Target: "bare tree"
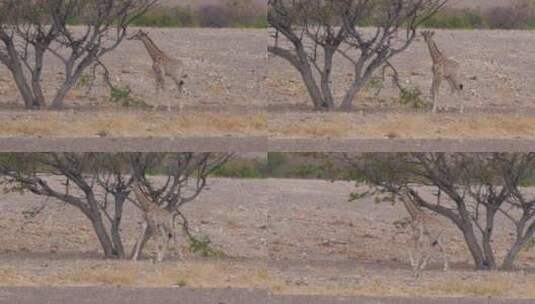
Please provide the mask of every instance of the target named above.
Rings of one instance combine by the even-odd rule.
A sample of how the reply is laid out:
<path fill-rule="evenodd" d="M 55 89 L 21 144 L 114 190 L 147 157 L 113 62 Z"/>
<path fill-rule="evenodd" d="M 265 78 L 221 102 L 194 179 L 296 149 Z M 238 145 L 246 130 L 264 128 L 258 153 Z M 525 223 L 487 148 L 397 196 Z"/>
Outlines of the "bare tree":
<path fill-rule="evenodd" d="M 64 66 L 64 78 L 56 90 L 52 102 L 52 107 L 58 109 L 62 107 L 64 98 L 89 66 L 98 62 L 106 54 L 117 48 L 126 36 L 127 27 L 133 20 L 146 12 L 158 0 L 39 0 L 0 0 L 0 62 L 9 69 L 27 108 L 40 108 L 46 106 L 45 93 L 41 83 L 47 53 L 55 56 Z M 69 26 L 75 22 L 79 26 Z"/>
<path fill-rule="evenodd" d="M 229 154 L 194 153 L 130 154 L 68 153 L 56 154 L 52 153 L 38 154 L 34 153 L 22 154 L 1 154 L 0 173 L 5 177 L 4 186 L 9 190 L 29 191 L 35 194 L 57 199 L 80 210 L 92 224 L 105 256 L 109 258 L 127 258 L 120 227 L 122 222 L 125 204 L 129 201 L 136 204 L 135 200 L 130 199 L 130 188 L 136 176 L 140 177 L 147 189 L 151 189 L 151 194 L 157 201 L 162 203 L 185 219 L 178 209 L 183 205 L 195 199 L 204 188 L 209 174 L 229 159 Z M 167 177 L 165 183 L 157 187 L 146 178 L 148 172 L 157 172 Z M 64 180 L 64 183 L 53 182 L 55 179 Z"/>
<path fill-rule="evenodd" d="M 302 78 L 316 110 L 326 109 L 333 110 L 336 106 L 332 90 L 332 74 L 335 69 L 334 63 L 335 55 L 345 60 L 345 64 L 352 66 L 352 79 L 339 106 L 340 110 L 351 111 L 355 96 L 370 80 L 376 70 L 387 64 L 390 59 L 408 48 L 415 38 L 417 28 L 446 4 L 449 0 L 392 0 L 388 1 L 366 0 L 268 0 L 268 23 L 290 43 L 280 44 L 277 35 L 274 43 L 267 48 L 269 52 L 288 61 L 300 74 Z M 399 33 L 403 35 L 396 39 Z M 366 25 L 372 28 L 361 27 Z"/>
<path fill-rule="evenodd" d="M 504 154 L 500 153 L 488 154 L 480 153 L 476 154 L 456 153 L 452 154 L 438 153 L 344 155 L 343 160 L 354 168 L 371 187 L 370 191 L 353 194 L 354 198 L 371 195 L 376 197 L 380 200 L 395 201 L 402 195 L 418 206 L 429 210 L 446 218 L 462 232 L 464 239 L 474 261 L 476 269 L 498 269 L 493 240 L 497 214 L 503 215 L 514 227 L 514 240 L 510 245 L 500 267 L 503 271 L 513 269 L 515 259 L 520 251 L 533 239 L 535 231 L 535 196 L 521 186 L 533 178 L 535 171 L 535 154 Z M 421 192 L 435 188 L 434 199 L 427 199 Z"/>
<path fill-rule="evenodd" d="M 232 154 L 216 154 L 206 153 L 202 154 L 188 153 L 177 154 L 170 158 L 164 154 L 135 154 L 130 158 L 133 174 L 137 180 L 141 182 L 147 190 L 153 201 L 157 203 L 171 213 L 175 219 L 180 216 L 181 225 L 186 236 L 190 241 L 195 237 L 190 233 L 187 219 L 181 211 L 180 213 L 180 207 L 194 200 L 202 191 L 205 188 L 208 175 L 225 163 L 232 157 Z M 163 173 L 166 177 L 165 183 L 159 185 L 151 181 L 147 176 L 148 168 L 155 163 L 164 169 Z M 139 252 L 132 251 L 131 256 L 135 257 L 139 256 L 146 242 L 152 237 L 155 232 L 147 230 L 141 242 L 140 246 L 133 248 Z"/>

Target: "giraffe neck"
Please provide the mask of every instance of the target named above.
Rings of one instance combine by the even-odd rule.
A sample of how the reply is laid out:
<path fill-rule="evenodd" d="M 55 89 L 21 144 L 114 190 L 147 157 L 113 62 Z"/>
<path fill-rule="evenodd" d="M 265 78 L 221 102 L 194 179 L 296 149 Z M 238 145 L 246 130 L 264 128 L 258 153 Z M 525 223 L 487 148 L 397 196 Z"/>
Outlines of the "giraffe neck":
<path fill-rule="evenodd" d="M 422 212 L 410 199 L 406 198 L 405 197 L 402 201 L 407 211 L 413 220 L 419 219 Z"/>
<path fill-rule="evenodd" d="M 435 42 L 431 39 L 428 42 L 428 46 L 431 57 L 434 63 L 440 62 L 442 60 L 443 56 L 442 52 L 438 49 L 438 47 Z"/>
<path fill-rule="evenodd" d="M 141 41 L 142 41 L 153 61 L 160 61 L 161 59 L 166 57 L 165 53 L 157 47 L 155 43 L 148 36 L 144 36 Z"/>
<path fill-rule="evenodd" d="M 145 192 L 144 193 L 139 184 L 135 184 L 133 188 L 133 190 L 137 199 L 141 206 L 144 211 L 147 211 L 153 208 L 155 205 Z"/>

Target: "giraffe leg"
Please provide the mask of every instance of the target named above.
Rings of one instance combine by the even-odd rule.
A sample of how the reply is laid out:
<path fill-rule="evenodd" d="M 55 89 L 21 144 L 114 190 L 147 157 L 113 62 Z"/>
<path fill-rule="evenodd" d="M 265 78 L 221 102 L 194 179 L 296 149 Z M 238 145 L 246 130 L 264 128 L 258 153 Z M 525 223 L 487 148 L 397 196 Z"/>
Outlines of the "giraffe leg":
<path fill-rule="evenodd" d="M 425 269 L 431 258 L 431 255 L 429 254 L 427 254 L 423 257 L 421 265 L 420 268 L 421 266 L 421 271 L 423 271 Z"/>
<path fill-rule="evenodd" d="M 421 254 L 420 250 L 419 241 L 419 237 L 420 233 L 417 231 L 413 231 L 413 239 L 412 237 L 413 244 L 412 249 L 410 252 L 411 265 L 413 273 L 413 274 L 417 279 L 419 276 L 419 267 L 421 258 L 420 254 Z"/>
<path fill-rule="evenodd" d="M 156 79 L 156 84 L 155 82 L 156 88 L 156 99 L 159 104 L 160 95 L 160 91 L 166 90 L 165 89 L 165 81 L 164 74 L 159 64 L 155 62 L 153 64 L 153 69 Z"/>
<path fill-rule="evenodd" d="M 413 267 L 413 276 L 416 278 L 420 278 L 421 274 L 421 270 L 422 258 L 421 252 L 419 252 L 418 254 L 417 252 L 417 257 L 416 257 L 414 266 Z"/>
<path fill-rule="evenodd" d="M 175 83 L 177 87 L 178 91 L 179 98 L 178 101 L 179 110 L 182 111 L 183 109 L 183 105 L 181 101 L 181 98 L 183 94 L 184 90 L 184 81 L 178 77 L 178 74 L 176 70 L 171 69 L 167 70 L 166 68 L 166 75 L 172 79 Z"/>
<path fill-rule="evenodd" d="M 451 95 L 455 95 L 458 98 L 460 107 L 460 113 L 463 114 L 464 112 L 464 103 L 461 97 L 461 92 L 460 85 L 455 76 L 451 76 L 447 78 L 450 88 L 450 91 Z"/>
<path fill-rule="evenodd" d="M 170 234 L 171 234 L 170 241 L 172 237 L 173 245 L 176 249 L 176 251 L 178 255 L 179 260 L 183 260 L 183 256 L 181 251 L 181 247 L 179 241 L 177 237 L 176 226 L 175 220 L 173 219 L 171 220 L 170 231 L 171 231 Z"/>
<path fill-rule="evenodd" d="M 409 258 L 411 267 L 414 268 L 416 264 L 416 262 L 413 251 L 411 250 L 409 250 Z"/>
<path fill-rule="evenodd" d="M 448 256 L 445 250 L 444 251 L 443 243 L 442 245 L 443 241 L 441 240 L 437 240 L 437 245 L 442 256 L 444 265 L 443 268 L 444 271 L 448 271 L 449 269 L 449 265 Z"/>
<path fill-rule="evenodd" d="M 144 244 L 144 240 L 148 237 L 146 235 L 148 232 L 148 225 L 146 221 L 145 220 L 142 224 L 142 228 L 141 231 L 140 236 L 136 241 L 134 248 L 134 251 L 132 256 L 132 260 L 137 261 L 139 258 L 140 253 L 142 245 Z"/>
<path fill-rule="evenodd" d="M 156 235 L 157 239 L 157 254 L 155 262 L 162 262 L 164 258 L 166 250 L 165 245 L 166 243 L 165 238 L 165 231 L 161 228 L 163 227 L 158 227 L 158 230 Z"/>
<path fill-rule="evenodd" d="M 439 90 L 441 85 L 442 77 L 439 75 L 434 75 L 431 90 L 431 95 L 433 103 L 433 113 L 436 113 L 438 109 Z"/>

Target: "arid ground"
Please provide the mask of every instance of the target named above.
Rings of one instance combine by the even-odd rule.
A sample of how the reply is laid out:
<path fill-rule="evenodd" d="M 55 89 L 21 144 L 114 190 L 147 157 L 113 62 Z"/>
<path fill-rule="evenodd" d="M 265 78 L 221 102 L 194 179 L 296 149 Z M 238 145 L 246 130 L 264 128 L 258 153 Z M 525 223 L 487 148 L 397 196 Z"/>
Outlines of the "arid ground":
<path fill-rule="evenodd" d="M 191 256 L 180 262 L 173 258 L 160 265 L 153 265 L 148 259 L 137 263 L 101 260 L 99 254 L 99 248 L 88 222 L 76 211 L 61 204 L 30 195 L 5 194 L 0 201 L 1 254 L 0 259 L 0 285 L 15 286 L 87 286 L 102 285 L 167 287 L 171 286 L 202 287 L 266 287 L 276 294 L 400 296 L 454 296 L 516 298 L 533 298 L 535 253 L 531 250 L 523 252 L 517 264 L 523 271 L 508 273 L 480 273 L 472 271 L 470 259 L 459 234 L 447 223 L 443 221 L 449 241 L 448 251 L 453 263 L 451 271 L 444 273 L 440 268 L 440 261 L 434 261 L 420 280 L 415 280 L 411 275 L 406 249 L 407 235 L 397 230 L 393 223 L 405 217 L 405 211 L 398 205 L 375 205 L 372 198 L 348 203 L 348 195 L 355 187 L 350 183 L 302 180 L 265 180 L 211 179 L 208 191 L 183 210 L 189 217 L 195 233 L 209 236 L 215 247 L 225 253 L 225 257 L 216 259 Z M 136 231 L 135 208 L 129 207 L 125 215 L 126 221 L 123 233 L 128 236 L 127 245 L 131 245 Z M 498 232 L 494 244 L 506 244 L 510 241 L 509 228 Z M 41 214 L 31 218 L 28 211 L 45 203 L 51 203 Z M 153 253 L 149 246 L 147 258 Z"/>
<path fill-rule="evenodd" d="M 182 60 L 185 66 L 187 76 L 184 96 L 177 97 L 177 91 L 168 78 L 166 91 L 155 97 L 155 78 L 152 71 L 152 61 L 140 41 L 125 41 L 118 49 L 104 57 L 103 61 L 109 68 L 114 85 L 123 88 L 129 87 L 133 99 L 146 105 L 127 108 L 110 102 L 110 91 L 103 81 L 98 69 L 94 87 L 89 91 L 89 72 L 65 100 L 66 110 L 59 112 L 23 110 L 23 103 L 10 74 L 4 66 L 0 66 L 0 114 L 3 122 L 0 128 L 0 137 L 17 136 L 54 136 L 87 137 L 111 134 L 128 137 L 163 136 L 198 136 L 257 135 L 265 131 L 266 120 L 264 114 L 264 108 L 267 103 L 262 84 L 266 72 L 266 31 L 259 29 L 165 29 L 151 28 L 145 30 L 160 48 L 170 56 Z M 61 66 L 55 57 L 51 56 L 46 58 L 43 80 L 46 97 L 51 98 L 62 76 Z M 169 99 L 174 109 L 171 114 L 165 111 Z M 184 112 L 178 113 L 178 97 L 184 105 Z M 131 32 L 138 30 L 132 27 Z"/>
<path fill-rule="evenodd" d="M 441 91 L 440 100 L 443 105 L 449 107 L 448 111 L 434 115 L 430 114 L 431 59 L 423 39 L 418 38 L 407 51 L 392 60 L 401 75 L 402 84 L 407 88 L 418 89 L 422 92 L 421 98 L 428 106 L 418 109 L 399 103 L 399 91 L 393 87 L 387 77 L 384 89 L 376 96 L 376 87 L 369 86 L 356 98 L 354 113 L 314 113 L 308 96 L 297 72 L 282 59 L 270 56 L 266 86 L 269 93 L 269 129 L 271 136 L 278 137 L 389 138 L 418 139 L 425 138 L 533 138 L 535 121 L 535 88 L 533 81 L 535 73 L 530 67 L 535 60 L 535 56 L 529 50 L 535 46 L 535 33 L 528 31 L 487 31 L 437 30 L 435 40 L 446 55 L 460 62 L 462 78 L 465 89 L 461 97 L 467 106 L 467 113 L 458 116 L 457 110 L 459 98 L 449 95 L 449 89 L 444 85 Z M 341 99 L 350 78 L 350 67 L 338 58 L 333 78 L 335 98 Z"/>

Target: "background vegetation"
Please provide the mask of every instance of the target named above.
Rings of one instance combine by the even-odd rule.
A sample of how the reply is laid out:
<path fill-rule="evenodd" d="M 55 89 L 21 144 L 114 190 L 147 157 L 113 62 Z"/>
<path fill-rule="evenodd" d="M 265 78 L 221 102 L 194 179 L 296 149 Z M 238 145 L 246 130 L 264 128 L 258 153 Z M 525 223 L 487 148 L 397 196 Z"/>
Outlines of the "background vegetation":
<path fill-rule="evenodd" d="M 244 28 L 267 28 L 266 8 L 262 7 L 250 0 L 242 0 L 238 1 L 222 0 L 216 4 L 210 5 L 204 5 L 197 7 L 182 7 L 184 6 L 169 7 L 157 6 L 153 8 L 134 22 L 133 25 L 137 26 L 152 27 L 200 27 L 223 28 L 233 27 Z"/>
<path fill-rule="evenodd" d="M 434 28 L 459 29 L 535 29 L 535 1 L 531 0 L 515 0 L 511 6 L 505 7 L 497 7 L 485 9 L 456 9 L 450 8 L 443 10 L 438 13 L 424 24 L 425 27 Z"/>
<path fill-rule="evenodd" d="M 262 7 L 249 0 L 232 1 L 228 0 L 223 0 L 216 4 L 198 6 L 200 7 L 178 6 L 173 7 L 155 6 L 145 14 L 134 21 L 132 25 L 147 27 L 203 27 L 222 28 L 226 27 L 245 28 L 267 28 L 266 8 Z M 497 7 L 484 9 L 478 8 L 468 8 L 464 9 L 448 8 L 441 11 L 424 23 L 424 27 L 442 29 L 535 29 L 535 0 L 516 0 L 512 6 L 506 7 Z M 70 20 L 71 24 L 79 24 L 80 20 Z M 368 21 L 362 24 L 363 26 L 370 25 Z"/>

